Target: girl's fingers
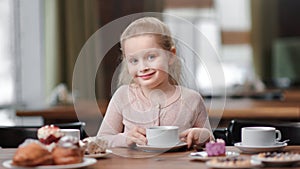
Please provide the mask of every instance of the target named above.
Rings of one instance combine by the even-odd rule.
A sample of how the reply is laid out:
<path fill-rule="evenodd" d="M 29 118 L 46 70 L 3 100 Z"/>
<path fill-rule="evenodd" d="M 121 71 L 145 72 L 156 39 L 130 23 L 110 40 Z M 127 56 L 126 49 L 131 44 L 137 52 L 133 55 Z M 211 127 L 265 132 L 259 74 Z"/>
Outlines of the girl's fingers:
<path fill-rule="evenodd" d="M 146 137 L 142 134 L 138 133 L 135 133 L 135 137 L 143 141 L 146 141 Z"/>
<path fill-rule="evenodd" d="M 187 136 L 187 144 L 188 148 L 190 148 L 193 142 L 193 137 L 194 137 L 192 133 L 190 132 Z"/>
<path fill-rule="evenodd" d="M 186 138 L 184 137 L 185 138 L 181 138 L 179 139 L 183 142 L 186 142 Z"/>
<path fill-rule="evenodd" d="M 188 137 L 186 136 L 189 134 L 190 130 L 188 129 L 180 133 L 179 137 L 182 138 Z"/>
<path fill-rule="evenodd" d="M 135 126 L 129 133 L 128 131 L 127 140 L 127 144 L 130 145 L 134 143 L 144 145 L 146 144 L 146 140 L 145 133 L 146 133 L 144 128 L 142 128 Z"/>
<path fill-rule="evenodd" d="M 181 132 L 179 136 L 181 140 L 187 143 L 188 148 L 190 148 L 192 144 L 191 131 L 192 130 L 188 129 L 186 130 L 182 132 Z"/>
<path fill-rule="evenodd" d="M 139 144 L 145 145 L 146 143 L 146 137 L 144 135 L 137 132 L 133 134 L 133 138 L 136 138 L 134 139 L 136 143 L 141 143 Z"/>
<path fill-rule="evenodd" d="M 200 144 L 199 137 L 196 133 L 193 137 L 193 143 L 196 144 Z"/>
<path fill-rule="evenodd" d="M 199 133 L 196 131 L 198 130 L 192 129 L 190 130 L 189 131 L 189 132 L 186 138 L 188 146 L 188 148 L 190 147 L 194 144 L 198 144 L 200 143 L 199 140 Z"/>
<path fill-rule="evenodd" d="M 139 128 L 141 127 L 137 128 L 137 132 L 145 136 L 146 135 L 146 131 L 145 128 Z"/>
<path fill-rule="evenodd" d="M 140 145 L 145 145 L 145 142 L 141 140 L 138 138 L 133 138 L 133 142 Z"/>
<path fill-rule="evenodd" d="M 136 137 L 128 137 L 128 139 L 127 144 L 130 145 L 135 143 L 141 145 L 145 145 L 146 143 L 144 140 Z"/>

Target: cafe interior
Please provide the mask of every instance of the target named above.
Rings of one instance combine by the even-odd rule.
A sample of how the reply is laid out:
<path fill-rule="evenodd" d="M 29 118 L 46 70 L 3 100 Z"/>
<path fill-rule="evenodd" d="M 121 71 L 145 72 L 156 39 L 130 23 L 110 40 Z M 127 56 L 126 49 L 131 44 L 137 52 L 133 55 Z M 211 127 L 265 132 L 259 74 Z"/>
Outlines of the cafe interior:
<path fill-rule="evenodd" d="M 123 30 L 133 21 L 144 16 L 153 16 L 163 21 L 170 29 L 174 36 L 177 53 L 185 57 L 182 71 L 186 76 L 186 81 L 183 85 L 197 91 L 203 98 L 216 145 L 220 139 L 225 143 L 226 151 L 220 158 L 238 161 L 232 165 L 218 165 L 213 162 L 222 162 L 219 157 L 209 156 L 206 145 L 187 147 L 184 143 L 169 147 L 138 146 L 134 148 L 108 147 L 101 155 L 89 156 L 84 155 L 83 161 L 76 164 L 50 165 L 55 168 L 142 168 L 291 168 L 300 168 L 300 69 L 297 65 L 300 61 L 300 1 L 289 0 L 111 0 L 1 0 L 0 4 L 1 14 L 0 25 L 0 82 L 0 157 L 1 167 L 8 168 L 18 167 L 15 158 L 18 147 L 28 139 L 38 139 L 37 133 L 40 128 L 53 124 L 61 129 L 79 129 L 79 140 L 96 136 L 110 101 L 118 86 L 116 82 L 122 60 L 119 39 Z M 271 128 L 274 135 L 280 138 L 270 145 L 247 146 L 242 144 L 246 139 L 244 130 L 250 127 Z M 267 158 L 283 155 L 284 160 Z M 252 141 L 259 141 L 261 136 L 257 133 Z M 246 166 L 237 162 L 250 160 Z M 41 164 L 41 168 L 50 166 Z"/>

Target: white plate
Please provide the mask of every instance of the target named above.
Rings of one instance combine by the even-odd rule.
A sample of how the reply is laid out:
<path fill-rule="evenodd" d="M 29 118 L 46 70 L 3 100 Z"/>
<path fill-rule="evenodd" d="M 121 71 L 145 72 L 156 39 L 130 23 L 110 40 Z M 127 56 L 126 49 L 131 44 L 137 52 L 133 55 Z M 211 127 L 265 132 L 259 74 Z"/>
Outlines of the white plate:
<path fill-rule="evenodd" d="M 281 159 L 266 158 L 258 157 L 258 155 L 254 155 L 250 157 L 254 160 L 260 161 L 266 164 L 277 165 L 289 165 L 294 164 L 300 162 L 300 155 L 297 155 L 295 158 L 291 159 L 285 159 L 279 160 Z"/>
<path fill-rule="evenodd" d="M 234 146 L 238 148 L 244 153 L 257 153 L 261 152 L 276 151 L 282 150 L 283 148 L 287 146 L 287 143 L 278 143 L 274 145 L 270 146 L 245 146 L 240 143 L 235 143 Z"/>
<path fill-rule="evenodd" d="M 101 158 L 105 157 L 110 154 L 112 153 L 112 151 L 107 149 L 105 153 L 101 153 L 95 154 L 84 155 L 85 157 L 94 158 Z"/>
<path fill-rule="evenodd" d="M 92 158 L 84 158 L 82 163 L 73 164 L 63 165 L 47 165 L 43 166 L 29 167 L 24 167 L 12 165 L 12 160 L 8 160 L 3 162 L 3 166 L 7 168 L 14 169 L 66 169 L 79 168 L 89 166 L 94 164 L 98 161 L 96 159 Z"/>
<path fill-rule="evenodd" d="M 232 169 L 245 169 L 257 167 L 261 166 L 261 162 L 253 160 L 250 161 L 251 164 L 248 166 L 227 166 L 214 163 L 211 162 L 213 161 L 207 161 L 206 164 L 209 168 L 217 168 Z"/>
<path fill-rule="evenodd" d="M 190 153 L 190 155 L 189 156 L 193 159 L 191 160 L 196 160 L 205 161 L 210 160 L 215 158 L 224 157 L 234 157 L 239 156 L 239 153 L 238 152 L 230 151 L 226 151 L 225 155 L 227 156 L 212 156 L 210 157 L 208 156 L 206 151 L 201 151 L 199 152 L 194 152 Z"/>
<path fill-rule="evenodd" d="M 176 150 L 180 148 L 182 148 L 188 145 L 187 144 L 186 142 L 181 142 L 177 144 L 178 145 L 168 147 L 164 147 L 144 145 L 137 145 L 137 148 L 142 150 L 145 151 L 152 152 L 163 151 L 167 151 Z"/>

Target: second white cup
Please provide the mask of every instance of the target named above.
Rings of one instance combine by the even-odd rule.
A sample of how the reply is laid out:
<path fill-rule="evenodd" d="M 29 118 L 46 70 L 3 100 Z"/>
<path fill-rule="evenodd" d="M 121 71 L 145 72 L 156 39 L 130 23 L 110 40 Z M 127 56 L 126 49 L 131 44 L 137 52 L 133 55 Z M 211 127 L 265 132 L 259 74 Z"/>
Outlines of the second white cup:
<path fill-rule="evenodd" d="M 245 146 L 271 146 L 275 144 L 276 144 L 277 141 L 281 140 L 281 132 L 273 127 L 243 127 L 241 133 L 241 137 L 242 145 Z"/>

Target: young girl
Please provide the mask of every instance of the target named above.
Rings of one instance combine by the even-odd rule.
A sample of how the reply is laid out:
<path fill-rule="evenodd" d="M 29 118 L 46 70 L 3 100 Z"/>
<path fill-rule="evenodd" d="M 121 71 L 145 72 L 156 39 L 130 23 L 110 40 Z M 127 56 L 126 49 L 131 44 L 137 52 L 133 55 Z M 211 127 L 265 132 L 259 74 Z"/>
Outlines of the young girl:
<path fill-rule="evenodd" d="M 147 144 L 146 133 L 146 128 L 152 126 L 178 126 L 181 140 L 187 142 L 189 148 L 192 144 L 202 145 L 213 138 L 212 133 L 203 99 L 197 92 L 178 85 L 180 82 L 180 62 L 176 55 L 176 49 L 172 40 L 170 31 L 164 23 L 157 19 L 152 17 L 145 17 L 132 22 L 125 30 L 122 34 L 120 40 L 123 57 L 122 66 L 122 70 L 119 77 L 119 83 L 123 85 L 117 89 L 110 102 L 106 113 L 98 133 L 98 135 L 107 139 L 110 147 L 126 147 L 138 144 L 143 145 Z"/>

